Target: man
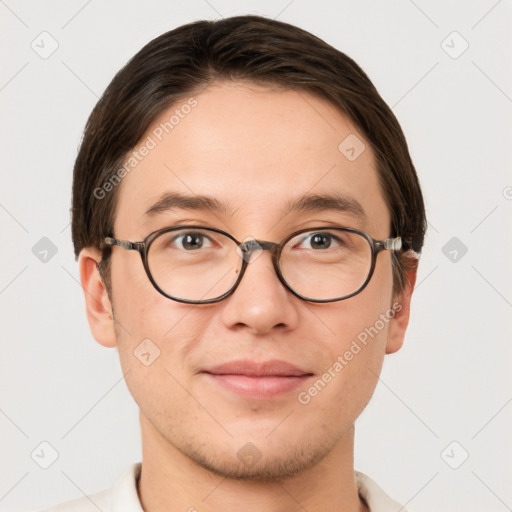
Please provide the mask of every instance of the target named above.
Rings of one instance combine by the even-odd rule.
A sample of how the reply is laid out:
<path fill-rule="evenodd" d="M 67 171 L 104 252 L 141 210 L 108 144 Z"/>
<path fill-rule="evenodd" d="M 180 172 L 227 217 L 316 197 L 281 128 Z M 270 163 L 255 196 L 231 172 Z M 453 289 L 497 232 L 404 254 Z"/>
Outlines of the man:
<path fill-rule="evenodd" d="M 403 509 L 365 475 L 353 470 L 354 423 L 372 396 L 385 355 L 398 351 L 403 343 L 426 222 L 420 186 L 399 124 L 362 70 L 351 59 L 310 34 L 291 25 L 255 16 L 239 16 L 215 22 L 202 21 L 182 26 L 151 41 L 115 77 L 89 118 L 74 171 L 72 229 L 90 327 L 98 343 L 117 348 L 128 387 L 140 409 L 143 461 L 130 467 L 113 489 L 54 507 L 58 511 L 296 511 L 380 512 Z"/>

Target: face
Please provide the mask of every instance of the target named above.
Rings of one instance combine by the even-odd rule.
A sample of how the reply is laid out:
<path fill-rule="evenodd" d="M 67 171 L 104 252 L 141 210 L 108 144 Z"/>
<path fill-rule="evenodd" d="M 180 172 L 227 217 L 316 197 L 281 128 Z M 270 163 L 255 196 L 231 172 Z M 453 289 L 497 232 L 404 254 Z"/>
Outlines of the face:
<path fill-rule="evenodd" d="M 385 353 L 398 349 L 405 327 L 398 311 L 408 309 L 403 297 L 393 297 L 390 251 L 380 253 L 371 282 L 361 293 L 344 301 L 320 304 L 303 301 L 290 293 L 276 277 L 269 252 L 262 252 L 250 262 L 235 293 L 215 304 L 192 305 L 173 301 L 158 293 L 149 281 L 137 252 L 113 248 L 111 261 L 112 305 L 87 269 L 87 251 L 81 256 L 82 278 L 91 291 L 101 293 L 106 310 L 113 306 L 113 319 L 88 313 L 93 332 L 101 344 L 118 347 L 126 382 L 140 409 L 143 441 L 158 443 L 163 451 L 178 452 L 215 473 L 236 478 L 275 479 L 290 476 L 310 468 L 337 449 L 372 395 Z M 320 226 L 360 228 L 381 241 L 390 235 L 390 215 L 378 183 L 375 158 L 368 144 L 360 156 L 351 162 L 337 147 L 351 133 L 363 138 L 347 118 L 329 103 L 303 91 L 297 93 L 238 83 L 216 83 L 194 97 L 197 103 L 160 140 L 154 135 L 180 105 L 175 105 L 159 117 L 147 133 L 157 142 L 120 183 L 114 237 L 138 242 L 156 230 L 176 225 L 191 224 L 222 229 L 241 241 L 250 238 L 278 242 L 293 231 Z M 290 204 L 311 194 L 341 196 L 360 205 L 363 213 L 350 209 L 316 209 L 287 211 Z M 145 213 L 168 193 L 210 197 L 223 206 L 219 209 L 171 208 Z M 135 355 L 146 352 L 146 365 Z"/>

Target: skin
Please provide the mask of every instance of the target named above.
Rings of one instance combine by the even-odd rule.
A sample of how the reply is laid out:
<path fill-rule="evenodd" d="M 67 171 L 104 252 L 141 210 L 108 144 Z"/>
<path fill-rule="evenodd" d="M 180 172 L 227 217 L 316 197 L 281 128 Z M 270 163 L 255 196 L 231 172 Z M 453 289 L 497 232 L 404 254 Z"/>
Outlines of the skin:
<path fill-rule="evenodd" d="M 393 298 L 390 251 L 380 253 L 370 284 L 359 294 L 344 301 L 321 304 L 307 303 L 292 295 L 275 276 L 269 252 L 264 252 L 251 262 L 237 291 L 222 302 L 208 305 L 189 305 L 170 300 L 158 293 L 147 278 L 138 253 L 114 247 L 111 268 L 113 297 L 111 302 L 97 270 L 99 251 L 88 247 L 80 253 L 79 263 L 89 323 L 94 337 L 102 346 L 117 347 L 127 384 L 140 409 L 143 457 L 138 491 L 144 510 L 257 511 L 365 511 L 367 506 L 359 499 L 353 473 L 354 422 L 371 398 L 386 354 L 400 349 L 409 319 L 409 306 L 416 275 L 411 271 L 404 291 Z M 215 83 L 196 96 L 198 105 L 121 181 L 114 233 L 117 238 L 138 242 L 155 230 L 180 223 L 194 223 L 226 230 L 241 241 L 248 237 L 277 242 L 299 228 L 337 225 L 361 228 L 380 241 L 390 236 L 390 215 L 378 182 L 374 156 L 369 146 L 353 163 L 340 153 L 337 146 L 351 132 L 363 139 L 351 122 L 331 104 L 308 93 L 279 90 L 247 83 Z M 402 310 L 305 406 L 296 399 L 300 389 L 266 400 L 246 399 L 215 384 L 198 371 L 206 367 L 239 359 L 287 361 L 315 375 L 301 390 L 307 390 L 350 346 L 354 338 L 399 301 Z M 323 211 L 283 214 L 284 203 L 306 194 L 334 192 L 357 199 L 366 212 L 366 221 L 347 212 Z M 211 196 L 230 205 L 227 212 L 214 214 L 206 211 L 172 210 L 147 218 L 145 211 L 167 191 Z M 159 347 L 160 355 L 149 367 L 142 364 L 132 353 L 143 339 L 149 339 Z M 250 441 L 262 458 L 255 464 L 242 463 L 236 453 Z M 173 113 L 174 105 L 157 119 L 147 134 Z"/>

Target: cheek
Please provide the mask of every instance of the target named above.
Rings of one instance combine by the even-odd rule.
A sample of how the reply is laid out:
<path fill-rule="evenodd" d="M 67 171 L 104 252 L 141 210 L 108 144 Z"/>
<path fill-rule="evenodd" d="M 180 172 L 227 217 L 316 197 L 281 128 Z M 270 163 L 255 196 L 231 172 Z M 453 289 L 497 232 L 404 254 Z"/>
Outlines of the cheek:
<path fill-rule="evenodd" d="M 330 339 L 324 348 L 330 347 L 336 349 L 338 356 L 340 351 L 344 352 L 350 349 L 351 345 L 355 343 L 371 350 L 364 350 L 366 356 L 373 350 L 379 351 L 378 346 L 385 344 L 390 316 L 390 309 L 392 305 L 392 283 L 391 264 L 383 258 L 382 262 L 378 261 L 373 275 L 369 283 L 362 292 L 346 300 L 331 304 L 318 312 L 324 323 L 330 328 L 331 334 Z M 358 352 L 356 347 L 353 352 Z"/>
<path fill-rule="evenodd" d="M 391 302 L 392 280 L 390 262 L 384 258 L 378 263 L 371 281 L 361 293 L 351 298 L 318 310 L 317 315 L 330 330 L 331 335 L 323 340 L 319 348 L 324 362 L 323 372 L 312 386 L 304 390 L 303 403 L 310 399 L 315 402 L 317 408 L 332 407 L 332 417 L 351 410 L 350 416 L 357 417 L 372 395 L 381 370 L 385 352 L 389 323 L 394 316 Z"/>
<path fill-rule="evenodd" d="M 202 334 L 207 330 L 211 315 L 188 305 L 175 302 L 164 297 L 145 301 L 142 296 L 134 294 L 134 298 L 124 311 L 120 311 L 121 318 L 133 315 L 126 323 L 129 329 L 116 325 L 118 347 L 121 366 L 130 392 L 144 415 L 149 418 L 161 418 L 157 421 L 164 424 L 176 417 L 177 411 L 187 410 L 189 418 L 201 413 L 188 393 L 194 376 L 193 355 L 197 352 Z"/>
<path fill-rule="evenodd" d="M 377 296 L 385 307 L 389 307 L 392 301 L 393 281 L 393 272 L 391 255 L 391 251 L 382 251 L 377 257 L 375 268 L 373 275 L 370 282 L 367 287 L 370 294 Z"/>
<path fill-rule="evenodd" d="M 141 341 L 145 338 L 153 339 L 157 343 L 165 337 L 180 321 L 187 313 L 190 308 L 187 304 L 182 304 L 166 298 L 155 289 L 146 274 L 140 255 L 133 251 L 120 251 L 113 256 L 111 270 L 114 310 L 117 329 L 124 339 L 127 335 L 132 342 Z"/>
<path fill-rule="evenodd" d="M 187 356 L 193 349 L 201 335 L 206 329 L 211 317 L 211 310 L 174 301 L 165 297 L 154 288 L 145 273 L 142 263 L 135 258 L 119 259 L 112 262 L 112 280 L 115 327 L 120 358 L 124 372 L 130 370 L 131 378 L 136 374 L 144 380 L 152 381 L 156 372 L 162 372 L 166 367 L 171 372 L 183 372 Z M 141 258 L 134 252 L 135 257 Z M 150 361 L 150 365 L 145 365 Z"/>
<path fill-rule="evenodd" d="M 342 425 L 348 420 L 349 424 L 357 418 L 371 398 L 378 380 L 382 365 L 385 352 L 387 330 L 388 324 L 382 322 L 379 318 L 380 313 L 373 309 L 371 313 L 361 308 L 369 304 L 361 304 L 360 310 L 354 309 L 355 314 L 344 326 L 343 334 L 337 336 L 335 341 L 323 346 L 324 353 L 322 358 L 325 362 L 322 371 L 307 389 L 301 389 L 301 393 L 298 397 L 298 401 L 317 413 L 324 416 L 325 420 L 334 427 Z"/>

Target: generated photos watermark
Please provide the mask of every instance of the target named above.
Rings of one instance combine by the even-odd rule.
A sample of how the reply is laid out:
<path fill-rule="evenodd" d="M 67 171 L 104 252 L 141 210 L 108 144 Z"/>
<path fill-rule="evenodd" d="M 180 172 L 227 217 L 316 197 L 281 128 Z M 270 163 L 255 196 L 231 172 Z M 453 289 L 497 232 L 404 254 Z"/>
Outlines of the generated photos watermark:
<path fill-rule="evenodd" d="M 299 393 L 297 399 L 302 405 L 306 405 L 324 389 L 367 345 L 369 341 L 376 337 L 395 315 L 402 310 L 402 304 L 395 302 L 385 313 L 381 313 L 372 326 L 367 327 L 358 334 L 357 338 L 353 340 L 349 348 L 342 355 L 338 355 L 336 359 L 330 367 L 326 369 L 319 379 L 306 390 Z"/>
<path fill-rule="evenodd" d="M 131 173 L 144 158 L 163 140 L 165 136 L 172 132 L 173 129 L 180 124 L 198 103 L 194 97 L 191 97 L 178 108 L 176 108 L 168 120 L 160 123 L 157 127 L 152 130 L 151 134 L 147 136 L 143 143 L 138 145 L 138 149 L 131 151 L 126 157 L 123 165 L 100 187 L 95 188 L 93 194 L 96 199 L 101 200 L 119 184 L 125 176 Z"/>

